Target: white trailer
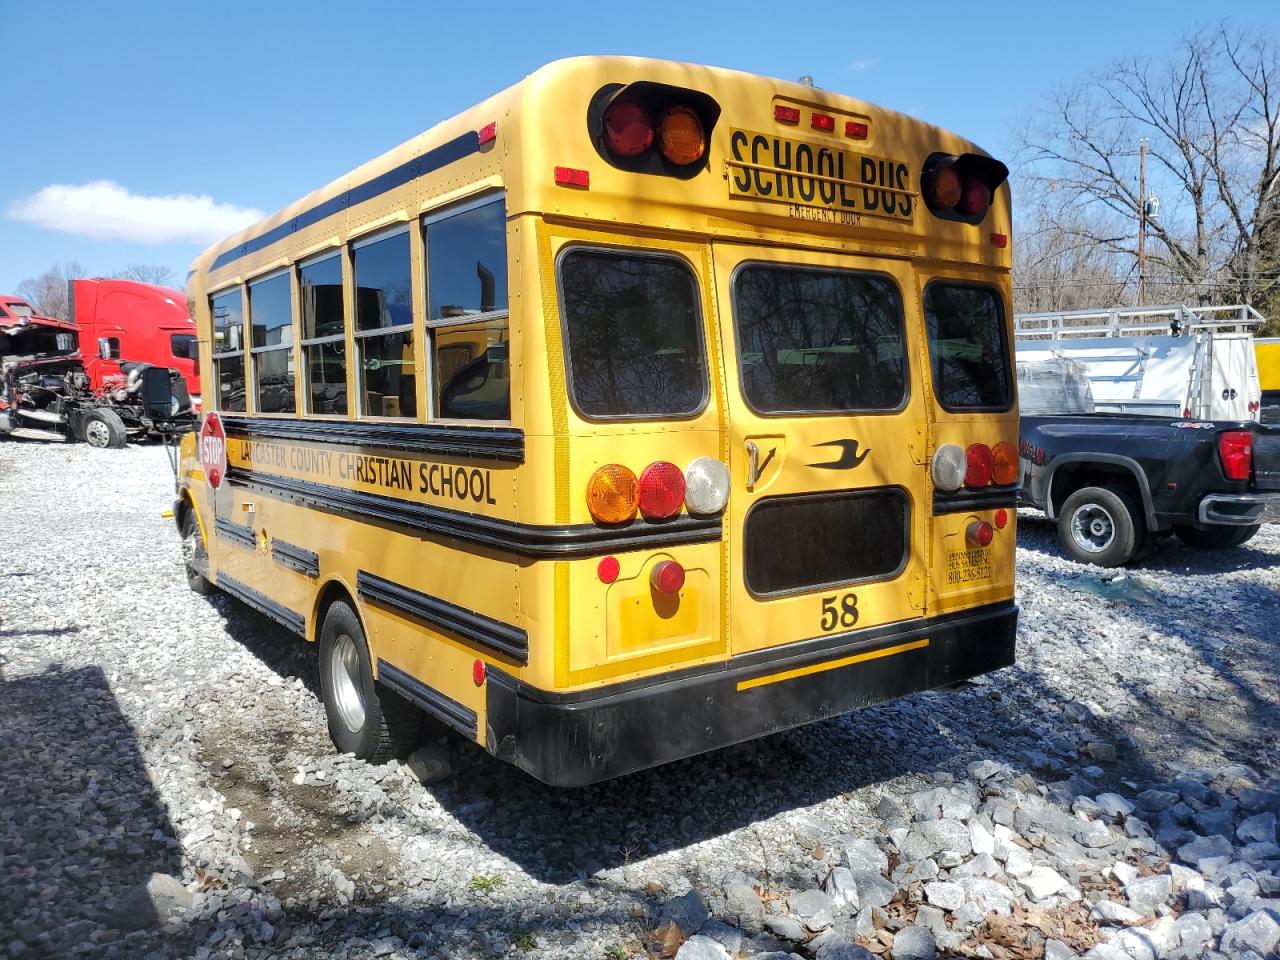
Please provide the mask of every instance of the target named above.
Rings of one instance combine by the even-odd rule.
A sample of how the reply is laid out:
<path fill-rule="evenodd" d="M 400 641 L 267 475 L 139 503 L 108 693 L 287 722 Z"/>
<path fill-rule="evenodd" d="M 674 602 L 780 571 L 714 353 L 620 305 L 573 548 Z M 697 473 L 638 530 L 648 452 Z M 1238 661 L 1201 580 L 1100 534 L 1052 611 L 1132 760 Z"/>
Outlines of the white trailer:
<path fill-rule="evenodd" d="M 1062 359 L 1074 360 L 1086 369 L 1096 410 L 1201 420 L 1259 420 L 1261 392 L 1251 330 L 1264 320 L 1250 305 L 1192 308 L 1181 304 L 1140 308 L 1019 314 L 1015 318 L 1015 347 L 1018 363 Z"/>

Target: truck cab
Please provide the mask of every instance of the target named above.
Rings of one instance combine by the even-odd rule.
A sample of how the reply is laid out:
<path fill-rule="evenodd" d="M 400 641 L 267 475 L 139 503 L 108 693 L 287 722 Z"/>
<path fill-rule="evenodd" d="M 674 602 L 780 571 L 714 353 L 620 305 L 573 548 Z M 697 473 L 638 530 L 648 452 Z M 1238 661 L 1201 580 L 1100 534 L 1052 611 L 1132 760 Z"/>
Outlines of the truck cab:
<path fill-rule="evenodd" d="M 99 390 L 126 376 L 121 363 L 143 363 L 176 370 L 183 376 L 193 403 L 198 405 L 200 386 L 198 365 L 190 356 L 188 345 L 196 340 L 196 328 L 187 308 L 185 293 L 174 289 L 135 281 L 98 278 L 87 278 L 70 281 L 70 315 L 80 332 L 86 372 L 94 389 Z"/>

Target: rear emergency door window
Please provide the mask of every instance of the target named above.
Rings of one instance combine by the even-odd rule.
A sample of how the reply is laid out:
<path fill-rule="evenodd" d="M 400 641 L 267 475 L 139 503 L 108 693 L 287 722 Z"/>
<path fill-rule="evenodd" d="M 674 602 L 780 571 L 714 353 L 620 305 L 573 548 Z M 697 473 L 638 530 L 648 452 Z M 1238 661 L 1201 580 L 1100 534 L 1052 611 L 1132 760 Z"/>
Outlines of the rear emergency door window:
<path fill-rule="evenodd" d="M 580 415 L 592 419 L 672 419 L 693 417 L 707 403 L 708 382 L 696 276 L 683 260 L 670 256 L 573 249 L 561 258 L 559 270 L 572 401 Z"/>
<path fill-rule="evenodd" d="M 907 398 L 907 369 L 902 300 L 895 282 L 882 274 L 748 263 L 737 271 L 733 283 L 734 310 L 743 393 L 752 410 L 765 415 L 897 410 Z"/>
<path fill-rule="evenodd" d="M 933 281 L 925 289 L 924 305 L 934 389 L 942 407 L 949 411 L 1004 411 L 1012 405 L 1013 395 L 1003 307 L 999 296 L 992 288 L 959 282 Z"/>

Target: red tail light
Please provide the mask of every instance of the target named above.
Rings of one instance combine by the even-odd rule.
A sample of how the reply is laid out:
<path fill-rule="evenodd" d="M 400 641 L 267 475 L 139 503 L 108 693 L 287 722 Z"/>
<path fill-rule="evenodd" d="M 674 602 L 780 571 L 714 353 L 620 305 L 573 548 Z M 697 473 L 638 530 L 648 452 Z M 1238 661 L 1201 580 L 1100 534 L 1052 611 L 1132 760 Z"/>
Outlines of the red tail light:
<path fill-rule="evenodd" d="M 674 464 L 664 461 L 659 461 L 648 465 L 640 475 L 638 492 L 639 508 L 646 518 L 663 519 L 673 517 L 680 512 L 685 496 L 685 481 L 683 472 Z"/>
<path fill-rule="evenodd" d="M 982 520 L 973 520 L 966 529 L 966 539 L 971 547 L 986 547 L 992 542 L 994 531 L 991 524 Z"/>
<path fill-rule="evenodd" d="M 682 588 L 685 581 L 685 570 L 678 562 L 671 560 L 665 560 L 658 563 L 651 572 L 651 585 L 660 592 L 668 594 L 677 594 Z"/>
<path fill-rule="evenodd" d="M 1220 434 L 1218 444 L 1220 457 L 1226 478 L 1232 480 L 1249 480 L 1252 469 L 1252 434 L 1247 431 L 1227 431 Z"/>
<path fill-rule="evenodd" d="M 634 157 L 648 149 L 654 140 L 654 125 L 648 110 L 636 100 L 623 97 L 612 102 L 604 114 L 604 129 L 609 149 L 621 157 Z"/>
<path fill-rule="evenodd" d="M 970 488 L 979 488 L 987 486 L 992 480 L 995 467 L 994 453 L 986 444 L 974 443 L 969 446 L 966 451 L 966 458 L 967 464 L 964 485 Z"/>

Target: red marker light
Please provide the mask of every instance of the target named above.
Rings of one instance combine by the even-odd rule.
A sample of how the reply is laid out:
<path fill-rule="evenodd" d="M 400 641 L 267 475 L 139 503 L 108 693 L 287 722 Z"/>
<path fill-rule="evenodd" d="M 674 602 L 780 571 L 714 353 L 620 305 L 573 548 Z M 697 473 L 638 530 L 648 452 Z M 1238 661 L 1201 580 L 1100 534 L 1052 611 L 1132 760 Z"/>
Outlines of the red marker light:
<path fill-rule="evenodd" d="M 1008 244 L 1008 236 L 1000 233 L 992 233 L 990 236 L 990 240 L 993 246 L 1000 248 L 1005 248 Z"/>
<path fill-rule="evenodd" d="M 800 120 L 801 112 L 798 108 L 790 107 L 782 105 L 775 105 L 774 110 L 774 117 L 776 121 L 789 124 L 798 124 Z"/>
<path fill-rule="evenodd" d="M 826 114 L 814 113 L 811 119 L 811 125 L 813 129 L 828 132 L 834 131 L 835 127 L 835 117 Z"/>
<path fill-rule="evenodd" d="M 589 172 L 586 170 L 556 166 L 554 170 L 555 183 L 559 185 L 589 188 Z"/>
<path fill-rule="evenodd" d="M 478 132 L 478 143 L 482 146 L 496 139 L 496 122 L 492 122 L 482 127 Z"/>
<path fill-rule="evenodd" d="M 486 666 L 483 660 L 477 659 L 473 662 L 472 676 L 474 684 L 478 687 L 484 684 L 486 677 Z"/>
<path fill-rule="evenodd" d="M 620 564 L 617 558 L 612 556 L 606 556 L 600 560 L 597 570 L 598 577 L 601 582 L 607 584 L 611 584 L 616 581 L 620 573 Z"/>
<path fill-rule="evenodd" d="M 847 121 L 845 127 L 845 135 L 853 139 L 860 140 L 867 139 L 869 131 L 868 124 L 856 121 Z"/>
<path fill-rule="evenodd" d="M 994 516 L 994 524 L 997 529 L 1004 529 L 1008 522 L 1008 512 L 1004 508 L 997 510 Z"/>
<path fill-rule="evenodd" d="M 683 587 L 685 580 L 685 572 L 683 567 L 674 560 L 664 560 L 655 565 L 651 573 L 651 585 L 660 592 L 668 594 L 677 594 Z"/>

